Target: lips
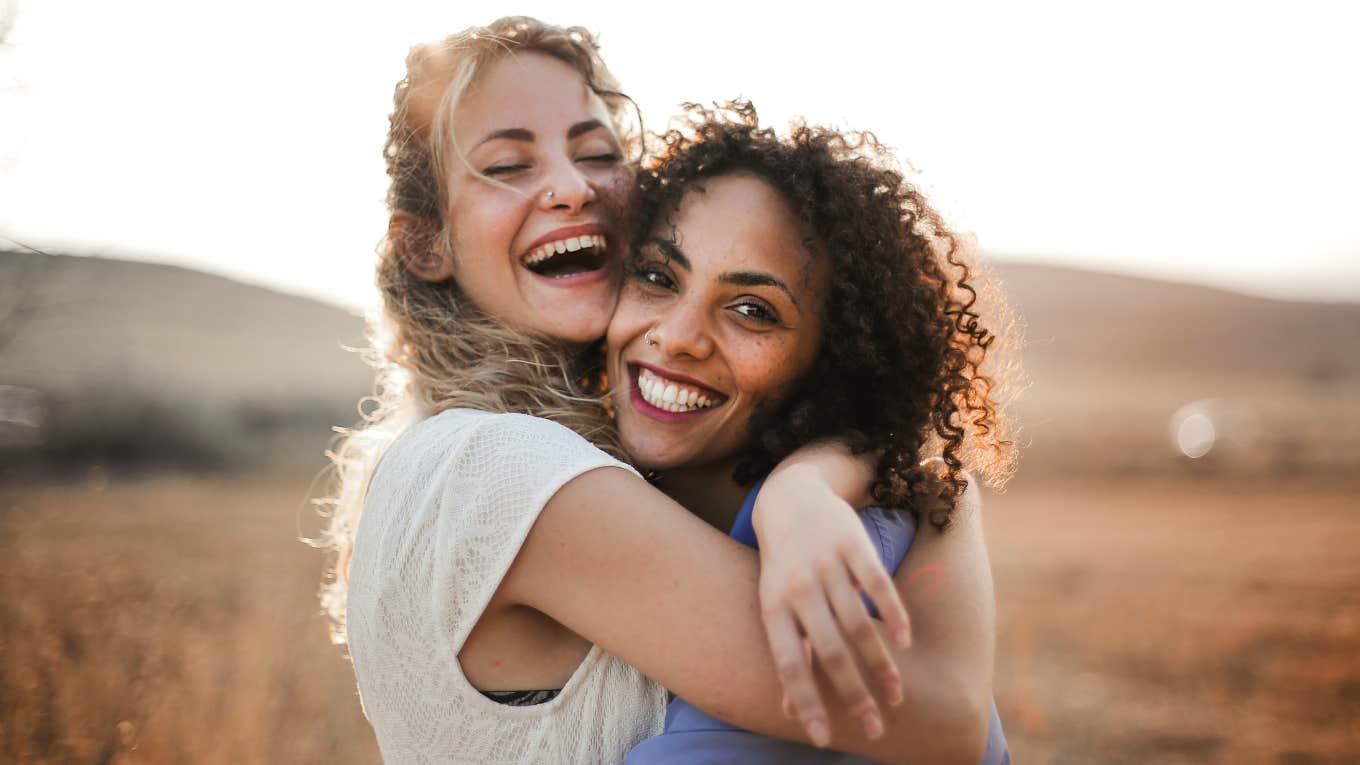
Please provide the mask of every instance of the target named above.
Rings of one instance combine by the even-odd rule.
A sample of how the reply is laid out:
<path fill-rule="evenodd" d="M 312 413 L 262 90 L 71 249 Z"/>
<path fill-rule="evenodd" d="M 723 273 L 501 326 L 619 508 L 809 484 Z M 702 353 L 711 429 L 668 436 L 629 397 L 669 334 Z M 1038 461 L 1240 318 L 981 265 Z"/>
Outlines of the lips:
<path fill-rule="evenodd" d="M 577 252 L 584 249 L 602 251 L 607 248 L 607 241 L 604 235 L 585 234 L 578 237 L 570 237 L 549 242 L 536 248 L 522 259 L 525 264 L 532 267 L 558 255 Z"/>
<path fill-rule="evenodd" d="M 669 421 L 695 416 L 726 403 L 728 397 L 689 378 L 664 371 L 649 365 L 631 364 L 629 370 L 632 384 L 631 397 L 636 407 L 644 413 L 654 418 Z"/>
<path fill-rule="evenodd" d="M 637 378 L 638 388 L 645 401 L 652 406 L 672 412 L 679 412 L 710 408 L 719 404 L 722 397 L 712 394 L 705 389 L 659 375 L 649 369 L 641 368 Z"/>
<path fill-rule="evenodd" d="M 520 258 L 521 264 L 534 274 L 556 280 L 568 279 L 599 272 L 605 267 L 608 244 L 603 224 L 593 223 L 559 228 L 539 238 Z"/>

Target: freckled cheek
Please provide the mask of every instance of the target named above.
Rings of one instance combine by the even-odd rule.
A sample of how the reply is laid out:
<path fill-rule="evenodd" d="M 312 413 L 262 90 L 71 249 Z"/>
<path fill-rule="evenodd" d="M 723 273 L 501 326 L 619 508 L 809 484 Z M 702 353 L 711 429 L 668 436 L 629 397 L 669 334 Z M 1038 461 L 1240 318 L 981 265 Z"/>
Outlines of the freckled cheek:
<path fill-rule="evenodd" d="M 515 244 L 514 240 L 524 216 L 512 206 L 505 204 L 485 204 L 476 206 L 459 208 L 453 207 L 448 214 L 455 254 L 471 261 L 486 258 L 518 254 L 513 252 Z"/>
<path fill-rule="evenodd" d="M 601 203 L 615 223 L 625 229 L 621 235 L 629 235 L 637 200 L 636 185 L 631 174 L 625 173 L 615 173 L 598 184 Z"/>
<path fill-rule="evenodd" d="M 618 171 L 611 174 L 602 181 L 601 187 L 613 197 L 624 199 L 633 197 L 636 186 L 633 175 L 624 171 Z"/>
<path fill-rule="evenodd" d="M 777 337 L 760 337 L 753 340 L 735 353 L 729 355 L 734 364 L 734 372 L 742 392 L 761 401 L 783 397 L 796 380 L 802 365 L 793 360 L 794 350 L 791 343 Z"/>

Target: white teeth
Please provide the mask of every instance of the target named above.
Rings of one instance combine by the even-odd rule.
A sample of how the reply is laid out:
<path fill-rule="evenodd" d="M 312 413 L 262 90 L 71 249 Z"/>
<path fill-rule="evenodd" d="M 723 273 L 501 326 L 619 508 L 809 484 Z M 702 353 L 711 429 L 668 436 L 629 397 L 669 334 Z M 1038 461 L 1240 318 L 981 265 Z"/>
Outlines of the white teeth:
<path fill-rule="evenodd" d="M 638 388 L 644 400 L 654 407 L 670 412 L 687 412 L 716 405 L 716 401 L 710 399 L 699 391 L 664 379 L 647 369 L 640 369 L 638 377 Z"/>
<path fill-rule="evenodd" d="M 599 235 L 585 235 L 578 237 L 571 237 L 546 244 L 530 252 L 524 259 L 525 265 L 535 265 L 557 254 L 577 251 L 588 248 L 606 249 L 606 237 Z"/>

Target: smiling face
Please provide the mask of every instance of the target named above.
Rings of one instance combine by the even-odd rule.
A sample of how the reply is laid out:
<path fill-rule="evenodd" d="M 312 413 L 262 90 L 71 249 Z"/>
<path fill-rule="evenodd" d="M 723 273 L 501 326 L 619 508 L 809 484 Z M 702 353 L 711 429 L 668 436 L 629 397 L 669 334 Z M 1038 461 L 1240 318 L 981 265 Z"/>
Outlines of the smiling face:
<path fill-rule="evenodd" d="M 626 234 L 619 227 L 632 189 L 632 175 L 624 161 L 608 110 L 573 67 L 548 55 L 533 52 L 501 57 L 485 68 L 454 109 L 452 121 L 457 147 L 447 152 L 447 217 L 452 252 L 440 276 L 451 276 L 478 307 L 520 329 L 574 342 L 590 342 L 603 335 L 617 298 L 621 267 L 614 251 L 622 251 Z"/>
<path fill-rule="evenodd" d="M 829 286 L 829 266 L 825 258 L 814 258 L 803 243 L 805 233 L 786 203 L 768 183 L 752 175 L 733 174 L 700 181 L 642 242 L 635 273 L 629 275 L 608 333 L 608 373 L 615 386 L 615 407 L 621 440 L 637 464 L 656 471 L 724 464 L 735 460 L 749 439 L 751 418 L 759 409 L 778 405 L 811 366 L 821 345 L 823 307 Z"/>

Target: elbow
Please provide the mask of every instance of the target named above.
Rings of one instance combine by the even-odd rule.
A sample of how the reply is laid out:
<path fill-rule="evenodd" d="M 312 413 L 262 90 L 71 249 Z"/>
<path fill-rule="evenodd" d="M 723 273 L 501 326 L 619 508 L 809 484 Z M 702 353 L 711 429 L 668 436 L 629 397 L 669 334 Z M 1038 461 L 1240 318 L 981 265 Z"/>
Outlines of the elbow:
<path fill-rule="evenodd" d="M 984 703 L 969 703 L 959 716 L 959 726 L 956 738 L 957 751 L 950 761 L 965 765 L 979 765 L 987 754 L 992 705 L 991 699 L 987 699 Z"/>
<path fill-rule="evenodd" d="M 917 745 L 909 746 L 904 753 L 914 763 L 921 763 L 920 755 L 929 750 L 926 761 L 943 765 L 977 765 L 983 763 L 988 751 L 993 706 L 990 683 L 978 683 L 969 678 L 956 676 L 945 678 L 938 678 L 931 693 L 908 702 L 930 710 L 928 717 L 932 720 L 930 745 L 924 748 Z"/>
<path fill-rule="evenodd" d="M 937 755 L 929 761 L 943 765 L 979 765 L 987 754 L 991 706 L 990 699 L 984 707 L 968 699 L 961 698 L 938 730 Z"/>

